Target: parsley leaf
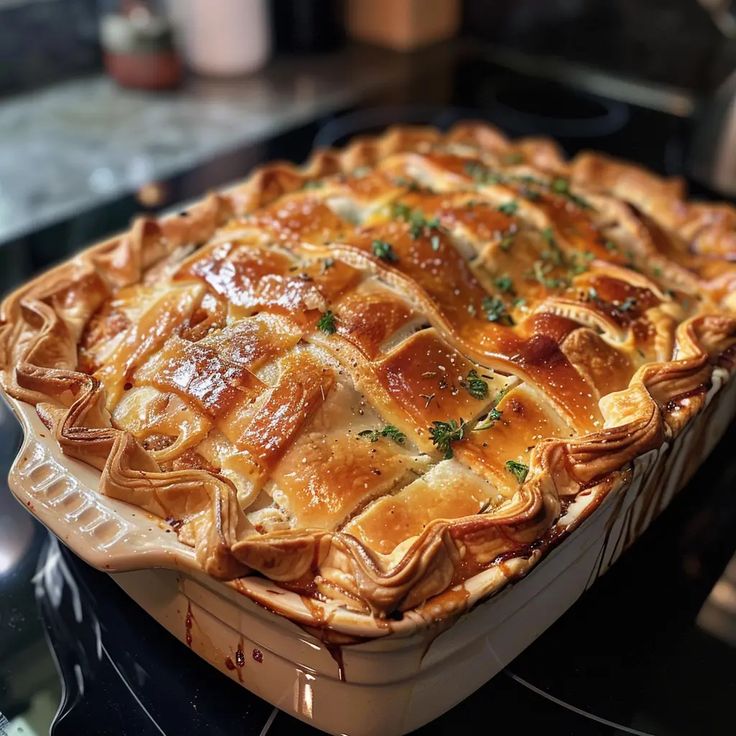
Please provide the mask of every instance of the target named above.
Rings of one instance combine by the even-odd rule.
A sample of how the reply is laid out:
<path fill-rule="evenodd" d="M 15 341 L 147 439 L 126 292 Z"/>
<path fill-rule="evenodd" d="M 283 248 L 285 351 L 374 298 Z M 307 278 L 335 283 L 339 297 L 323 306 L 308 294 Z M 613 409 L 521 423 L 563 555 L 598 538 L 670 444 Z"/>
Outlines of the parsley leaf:
<path fill-rule="evenodd" d="M 517 212 L 518 208 L 518 204 L 515 200 L 510 200 L 498 206 L 498 211 L 509 216 L 513 216 Z"/>
<path fill-rule="evenodd" d="M 571 202 L 581 208 L 593 210 L 594 209 L 587 200 L 573 193 L 570 188 L 570 184 L 568 180 L 563 178 L 556 178 L 551 183 L 550 187 L 553 192 L 567 198 Z"/>
<path fill-rule="evenodd" d="M 497 288 L 503 293 L 514 294 L 515 292 L 513 281 L 509 275 L 505 275 L 495 278 L 494 283 Z"/>
<path fill-rule="evenodd" d="M 514 237 L 515 233 L 508 233 L 503 236 L 499 244 L 499 246 L 504 252 L 508 252 L 511 248 L 514 242 Z"/>
<path fill-rule="evenodd" d="M 382 240 L 377 239 L 372 241 L 372 251 L 375 256 L 387 262 L 397 262 L 398 258 L 391 244 Z"/>
<path fill-rule="evenodd" d="M 637 300 L 632 297 L 628 297 L 619 305 L 618 309 L 623 312 L 627 312 L 632 310 L 636 306 Z"/>
<path fill-rule="evenodd" d="M 336 330 L 335 316 L 331 310 L 328 310 L 322 314 L 317 322 L 316 327 L 321 331 L 327 334 L 334 334 Z"/>
<path fill-rule="evenodd" d="M 320 180 L 308 180 L 303 183 L 301 189 L 304 190 L 309 190 L 318 189 L 324 186 L 324 182 Z"/>
<path fill-rule="evenodd" d="M 421 211 L 416 211 L 412 213 L 410 224 L 411 224 L 410 231 L 412 238 L 416 240 L 422 235 L 425 230 L 439 229 L 440 226 L 438 218 L 427 219 Z"/>
<path fill-rule="evenodd" d="M 507 326 L 513 326 L 514 322 L 513 318 L 508 312 L 504 303 L 500 298 L 493 296 L 488 296 L 483 299 L 482 304 L 483 309 L 489 322 L 495 322 Z"/>
<path fill-rule="evenodd" d="M 519 484 L 523 484 L 529 472 L 529 466 L 525 464 L 512 460 L 507 460 L 504 467 L 515 476 Z"/>
<path fill-rule="evenodd" d="M 541 232 L 542 236 L 551 248 L 559 248 L 555 238 L 553 229 L 550 227 L 545 227 Z"/>
<path fill-rule="evenodd" d="M 505 177 L 499 173 L 491 170 L 479 163 L 475 162 L 471 162 L 465 165 L 465 171 L 473 178 L 475 182 L 481 185 L 489 185 L 501 183 L 505 181 Z"/>
<path fill-rule="evenodd" d="M 444 459 L 451 459 L 453 455 L 452 443 L 460 441 L 464 438 L 467 424 L 461 419 L 459 423 L 454 419 L 447 422 L 435 420 L 432 427 L 429 428 L 429 432 L 432 442 L 439 451 L 443 453 Z"/>
<path fill-rule="evenodd" d="M 411 208 L 407 205 L 401 202 L 394 202 L 391 206 L 391 213 L 393 218 L 409 221 L 412 212 Z"/>
<path fill-rule="evenodd" d="M 472 397 L 479 399 L 483 399 L 487 397 L 489 392 L 488 383 L 480 377 L 475 369 L 471 369 L 463 383 L 464 387 Z"/>
<path fill-rule="evenodd" d="M 406 204 L 399 202 L 395 202 L 392 206 L 392 214 L 395 218 L 403 220 L 410 224 L 410 233 L 413 239 L 418 239 L 427 230 L 440 230 L 440 223 L 437 217 L 427 219 L 422 210 L 413 210 Z M 432 239 L 432 246 L 434 250 L 439 250 L 439 240 Z"/>

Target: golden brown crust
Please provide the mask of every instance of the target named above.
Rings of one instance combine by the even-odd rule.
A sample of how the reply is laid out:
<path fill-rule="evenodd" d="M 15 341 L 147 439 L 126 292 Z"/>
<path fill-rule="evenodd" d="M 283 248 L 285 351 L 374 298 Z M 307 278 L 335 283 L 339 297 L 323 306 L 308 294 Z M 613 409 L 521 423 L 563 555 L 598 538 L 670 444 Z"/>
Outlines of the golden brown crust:
<path fill-rule="evenodd" d="M 626 482 L 630 461 L 676 436 L 700 409 L 715 366 L 730 368 L 736 336 L 736 213 L 731 206 L 687 202 L 682 184 L 596 154 L 582 154 L 568 164 L 549 140 L 511 141 L 485 124 L 468 122 L 443 135 L 434 129 L 398 127 L 377 138 L 359 139 L 343 151 L 318 151 L 303 169 L 279 162 L 259 169 L 243 185 L 209 197 L 179 216 L 138 220 L 129 232 L 98 245 L 34 280 L 3 301 L 0 341 L 4 387 L 14 398 L 37 405 L 65 453 L 102 469 L 100 490 L 172 521 L 208 573 L 228 579 L 252 571 L 316 595 L 333 596 L 380 616 L 421 606 L 461 580 L 511 558 L 534 564 L 545 541 L 571 529 L 558 528 L 562 510 L 584 490 L 597 501 Z M 345 409 L 361 396 L 366 411 L 410 438 L 396 448 L 369 428 L 345 440 Z M 451 418 L 466 428 L 444 461 L 428 429 Z M 338 318 L 334 336 L 316 330 L 317 318 L 333 307 Z M 474 370 L 488 387 L 475 396 L 466 386 Z M 326 189 L 313 195 L 303 185 L 317 181 Z M 122 410 L 138 413 L 136 423 L 118 418 Z M 300 460 L 325 473 L 300 473 Z M 272 521 L 285 507 L 291 522 Z"/>

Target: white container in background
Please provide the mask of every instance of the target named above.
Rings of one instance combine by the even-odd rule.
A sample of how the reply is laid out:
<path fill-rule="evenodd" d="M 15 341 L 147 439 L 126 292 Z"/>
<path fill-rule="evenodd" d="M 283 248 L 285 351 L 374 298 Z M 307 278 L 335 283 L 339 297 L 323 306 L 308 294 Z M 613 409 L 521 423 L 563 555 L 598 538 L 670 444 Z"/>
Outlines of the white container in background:
<path fill-rule="evenodd" d="M 169 3 L 169 8 L 181 30 L 186 60 L 193 71 L 208 76 L 234 76 L 255 71 L 264 65 L 269 56 L 271 48 L 271 30 L 268 6 L 266 0 L 178 0 Z"/>

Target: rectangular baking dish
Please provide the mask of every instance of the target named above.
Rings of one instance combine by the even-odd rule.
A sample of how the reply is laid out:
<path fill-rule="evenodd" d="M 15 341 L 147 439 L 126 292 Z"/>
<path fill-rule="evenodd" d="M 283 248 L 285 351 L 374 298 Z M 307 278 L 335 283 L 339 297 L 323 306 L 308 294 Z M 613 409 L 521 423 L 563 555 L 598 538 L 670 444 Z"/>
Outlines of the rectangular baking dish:
<path fill-rule="evenodd" d="M 437 717 L 489 680 L 564 613 L 597 577 L 603 574 L 669 503 L 711 451 L 736 413 L 736 385 L 724 368 L 717 368 L 703 409 L 672 442 L 635 459 L 630 483 L 611 493 L 525 577 L 452 622 L 430 625 L 407 616 L 388 630 L 375 622 L 370 637 L 366 637 L 366 620 L 337 619 L 333 628 L 343 634 L 345 644 L 323 641 L 308 623 L 319 624 L 308 602 L 255 576 L 224 584 L 199 572 L 191 549 L 180 543 L 163 521 L 129 505 L 98 493 L 99 471 L 63 455 L 32 407 L 3 394 L 24 428 L 25 440 L 10 473 L 9 484 L 17 499 L 84 561 L 107 573 L 154 618 L 201 657 L 235 681 L 277 707 L 329 733 L 362 736 L 404 734 Z M 250 600 L 264 600 L 280 595 L 296 623 Z M 466 587 L 483 586 L 482 573 L 466 581 Z"/>

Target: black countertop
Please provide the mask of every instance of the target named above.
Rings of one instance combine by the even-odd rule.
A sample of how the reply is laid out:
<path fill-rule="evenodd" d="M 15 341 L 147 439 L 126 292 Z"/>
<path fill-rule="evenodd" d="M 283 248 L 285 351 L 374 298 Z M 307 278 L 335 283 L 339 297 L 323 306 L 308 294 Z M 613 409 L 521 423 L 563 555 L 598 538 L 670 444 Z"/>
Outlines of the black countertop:
<path fill-rule="evenodd" d="M 497 677 L 421 733 L 455 733 L 462 725 L 476 722 L 518 733 L 589 734 L 646 733 L 658 736 L 733 733 L 731 705 L 736 699 L 736 560 L 728 566 L 736 549 L 736 430 L 734 426 L 690 483 L 639 542 L 554 625 Z M 131 602 L 107 576 L 88 567 L 50 537 L 3 487 L 0 491 L 0 714 L 0 733 L 47 733 L 72 736 L 79 734 L 285 734 L 312 730 L 243 690 L 196 657 Z M 555 136 L 570 154 L 582 148 L 597 148 L 641 161 L 664 174 L 684 173 L 690 132 L 689 121 L 515 75 L 470 55 L 423 79 L 383 91 L 350 110 L 338 111 L 259 144 L 232 151 L 161 184 L 159 207 L 169 206 L 245 174 L 258 163 L 276 158 L 303 160 L 314 144 L 340 143 L 355 133 L 376 130 L 396 120 L 446 125 L 461 117 L 489 118 L 513 135 L 544 132 Z M 0 248 L 0 288 L 4 291 L 85 244 L 124 226 L 141 206 L 133 194 Z M 4 405 L 0 412 L 0 477 L 4 478 L 20 442 L 20 430 Z"/>

